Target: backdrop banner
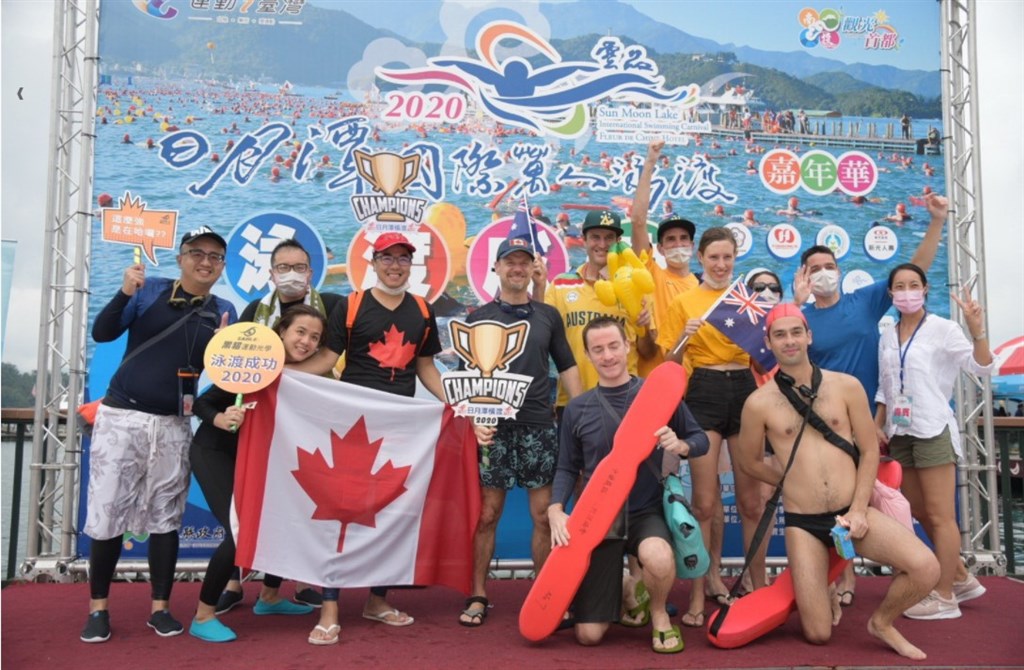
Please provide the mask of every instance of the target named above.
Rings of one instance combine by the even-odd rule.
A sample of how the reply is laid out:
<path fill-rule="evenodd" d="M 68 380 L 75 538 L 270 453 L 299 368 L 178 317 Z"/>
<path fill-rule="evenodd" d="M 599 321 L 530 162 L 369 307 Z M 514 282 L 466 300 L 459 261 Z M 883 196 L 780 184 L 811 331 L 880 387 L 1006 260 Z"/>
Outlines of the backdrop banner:
<path fill-rule="evenodd" d="M 590 209 L 630 210 L 649 141 L 667 142 L 653 177 L 650 223 L 676 212 L 696 222 L 697 232 L 724 224 L 739 243 L 737 273 L 767 267 L 781 276 L 789 300 L 801 250 L 818 243 L 833 249 L 843 273 L 842 290 L 850 292 L 886 277 L 891 266 L 910 260 L 928 225 L 925 193 L 946 191 L 942 145 L 938 3 L 861 2 L 816 7 L 803 2 L 659 2 L 652 0 L 482 3 L 391 1 L 386 12 L 374 1 L 280 0 L 137 0 L 102 3 L 93 187 L 96 206 L 91 265 L 89 323 L 120 286 L 123 271 L 140 251 L 149 276 L 176 276 L 180 234 L 205 224 L 227 238 L 227 262 L 216 291 L 239 309 L 269 291 L 269 253 L 280 240 L 295 237 L 310 251 L 316 288 L 343 294 L 375 283 L 369 264 L 373 240 L 383 232 L 403 231 L 416 247 L 409 289 L 434 303 L 445 349 L 436 362 L 447 370 L 458 367 L 447 324 L 495 294 L 491 260 L 525 198 L 553 276 L 585 261 L 577 227 Z M 182 558 L 205 558 L 224 534 L 193 484 L 180 539 Z M 529 558 L 528 509 L 515 497 L 497 538 L 500 558 Z M 114 343 L 89 344 L 88 399 L 102 396 L 124 352 L 124 338 Z M 742 556 L 735 496 L 726 486 L 726 556 Z M 946 285 L 947 257 L 944 243 L 929 275 L 934 286 Z M 146 537 L 125 537 L 125 556 L 144 557 Z M 928 310 L 948 315 L 946 291 L 931 291 Z M 81 487 L 84 512 L 89 449 L 85 449 Z M 775 535 L 770 553 L 782 555 L 781 536 Z M 79 552 L 88 554 L 88 538 L 81 536 Z"/>

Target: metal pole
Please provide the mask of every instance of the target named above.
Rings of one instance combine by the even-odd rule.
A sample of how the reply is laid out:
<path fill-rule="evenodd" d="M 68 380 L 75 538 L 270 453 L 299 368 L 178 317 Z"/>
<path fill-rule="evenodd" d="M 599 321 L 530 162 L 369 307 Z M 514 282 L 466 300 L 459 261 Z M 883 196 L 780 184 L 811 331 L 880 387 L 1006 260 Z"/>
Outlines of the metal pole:
<path fill-rule="evenodd" d="M 9 540 L 8 557 L 6 571 L 6 580 L 12 580 L 15 575 L 15 566 L 17 561 L 21 504 L 23 462 L 26 427 L 25 421 L 18 421 L 16 430 L 15 459 L 13 469 L 13 475 L 11 517 L 9 527 Z"/>

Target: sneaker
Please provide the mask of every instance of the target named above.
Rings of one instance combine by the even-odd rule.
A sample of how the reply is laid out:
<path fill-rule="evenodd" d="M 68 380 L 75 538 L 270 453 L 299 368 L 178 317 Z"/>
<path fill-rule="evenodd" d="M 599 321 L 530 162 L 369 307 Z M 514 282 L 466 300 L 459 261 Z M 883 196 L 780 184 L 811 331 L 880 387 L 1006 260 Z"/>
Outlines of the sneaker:
<path fill-rule="evenodd" d="M 244 598 L 243 593 L 229 590 L 223 591 L 218 600 L 215 610 L 216 614 L 222 614 L 230 610 L 237 605 L 242 602 Z"/>
<path fill-rule="evenodd" d="M 920 620 L 928 620 L 951 619 L 959 618 L 961 614 L 956 598 L 946 599 L 933 590 L 922 601 L 905 611 L 903 615 L 908 618 Z"/>
<path fill-rule="evenodd" d="M 293 600 L 298 603 L 307 605 L 314 608 L 318 609 L 322 607 L 323 599 L 321 594 L 313 588 L 308 587 L 295 593 Z"/>
<path fill-rule="evenodd" d="M 109 621 L 109 613 L 105 610 L 101 610 L 90 613 L 87 623 L 80 636 L 80 640 L 87 643 L 100 643 L 109 640 L 111 633 Z"/>
<path fill-rule="evenodd" d="M 288 615 L 297 615 L 308 614 L 314 610 L 310 605 L 294 603 L 290 601 L 282 599 L 273 603 L 269 603 L 261 599 L 258 600 L 253 609 L 253 613 L 257 615 L 269 615 L 273 614 Z"/>
<path fill-rule="evenodd" d="M 167 609 L 152 613 L 146 624 L 155 631 L 160 637 L 169 637 L 178 635 L 182 633 L 184 629 L 182 624 L 173 617 Z"/>
<path fill-rule="evenodd" d="M 959 582 L 954 581 L 952 587 L 953 594 L 958 603 L 962 603 L 980 597 L 986 593 L 986 588 L 977 580 L 975 576 L 969 574 L 966 580 Z"/>
<path fill-rule="evenodd" d="M 200 622 L 195 619 L 192 620 L 189 630 L 189 634 L 204 641 L 213 642 L 228 642 L 237 639 L 236 635 L 231 629 L 224 625 L 215 617 L 205 622 Z"/>

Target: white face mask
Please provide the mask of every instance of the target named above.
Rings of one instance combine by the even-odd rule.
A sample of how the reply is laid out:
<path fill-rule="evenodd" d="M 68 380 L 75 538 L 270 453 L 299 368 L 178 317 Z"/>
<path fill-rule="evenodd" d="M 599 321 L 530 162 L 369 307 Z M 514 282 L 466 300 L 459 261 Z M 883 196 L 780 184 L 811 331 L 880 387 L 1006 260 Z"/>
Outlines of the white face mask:
<path fill-rule="evenodd" d="M 823 269 L 811 276 L 811 287 L 812 293 L 816 296 L 825 298 L 830 297 L 836 293 L 838 289 L 838 282 L 839 274 L 837 270 Z"/>
<path fill-rule="evenodd" d="M 275 283 L 278 293 L 285 298 L 294 299 L 304 297 L 308 289 L 307 278 L 305 274 L 294 271 L 290 271 L 279 276 L 275 279 Z"/>
<path fill-rule="evenodd" d="M 679 267 L 687 265 L 691 259 L 693 254 L 693 250 L 692 246 L 681 246 L 665 250 L 664 255 L 667 263 L 672 266 Z"/>
<path fill-rule="evenodd" d="M 379 278 L 375 288 L 388 295 L 395 296 L 401 295 L 407 291 L 410 285 L 411 284 L 407 281 L 400 286 L 395 288 L 387 287 Z"/>
<path fill-rule="evenodd" d="M 773 305 L 777 304 L 781 301 L 781 296 L 767 288 L 766 288 L 757 294 L 766 302 Z"/>
<path fill-rule="evenodd" d="M 702 278 L 702 282 L 712 289 L 717 290 L 721 290 L 726 288 L 732 284 L 734 280 L 731 275 L 720 283 L 715 282 L 706 271 Z"/>

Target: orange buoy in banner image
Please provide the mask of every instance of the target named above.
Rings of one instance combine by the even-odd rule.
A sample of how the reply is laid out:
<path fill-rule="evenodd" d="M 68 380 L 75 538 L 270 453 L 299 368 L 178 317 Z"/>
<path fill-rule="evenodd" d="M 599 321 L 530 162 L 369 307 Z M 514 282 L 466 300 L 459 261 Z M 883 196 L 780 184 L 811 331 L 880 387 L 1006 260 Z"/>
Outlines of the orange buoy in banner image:
<path fill-rule="evenodd" d="M 466 256 L 467 252 L 466 239 L 467 224 L 464 215 L 459 207 L 451 203 L 445 202 L 439 202 L 432 205 L 428 210 L 424 221 L 434 227 L 444 239 L 450 253 L 450 272 L 449 279 L 466 275 Z"/>

